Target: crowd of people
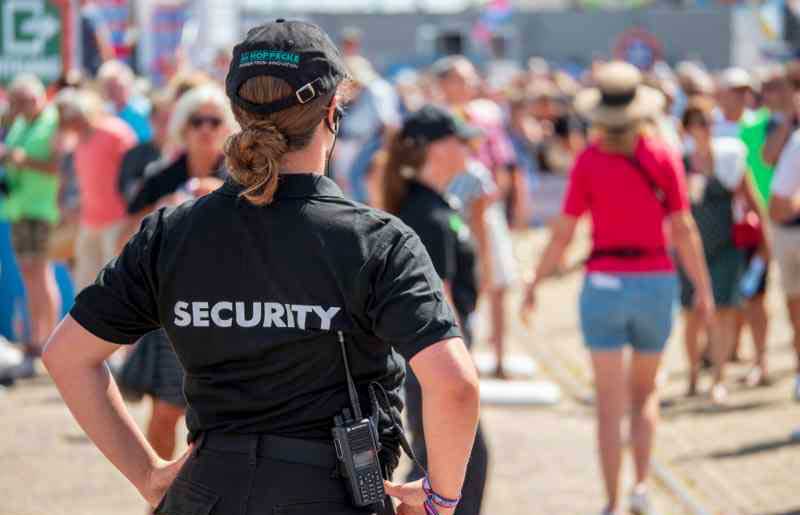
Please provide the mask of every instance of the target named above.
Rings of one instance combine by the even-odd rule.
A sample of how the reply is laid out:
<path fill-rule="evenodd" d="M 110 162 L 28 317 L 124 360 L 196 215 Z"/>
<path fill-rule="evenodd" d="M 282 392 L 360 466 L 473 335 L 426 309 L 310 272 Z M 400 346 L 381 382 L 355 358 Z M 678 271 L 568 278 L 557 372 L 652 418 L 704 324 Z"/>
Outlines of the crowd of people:
<path fill-rule="evenodd" d="M 596 61 L 577 78 L 536 57 L 512 71 L 487 64 L 484 75 L 467 56 L 445 56 L 426 68 L 401 71 L 390 79 L 382 77 L 362 55 L 356 39 L 343 47 L 352 80 L 332 162 L 331 175 L 349 196 L 397 215 L 420 233 L 468 336 L 479 299 L 487 303 L 490 325 L 488 340 L 498 357 L 493 375 L 506 380 L 508 290 L 528 275 L 515 261 L 511 233 L 537 223 L 551 226 L 552 238 L 527 289 L 526 308 L 534 307 L 539 283 L 568 269 L 563 257 L 582 215 L 591 215 L 593 245 L 580 302 L 581 324 L 595 374 L 601 459 L 608 495 L 607 513 L 617 512 L 622 442 L 619 426 L 629 401 L 637 481 L 630 501 L 640 514 L 650 513 L 646 484 L 658 410 L 657 379 L 662 352 L 672 332 L 674 303 L 680 299 L 690 374 L 686 393 L 698 396 L 702 368 L 711 368 L 710 402 L 720 406 L 728 401 L 726 365 L 739 357 L 742 332 L 749 328 L 755 348 L 751 371 L 742 380 L 752 387 L 770 384 L 766 347 L 770 317 L 765 301 L 773 260 L 779 270 L 799 360 L 793 396 L 800 399 L 800 60 L 749 71 L 734 67 L 714 74 L 696 62 L 658 63 L 645 74 L 627 64 Z M 20 377 L 36 373 L 36 359 L 56 324 L 60 302 L 51 264 L 54 259 L 68 262 L 78 291 L 95 280 L 103 265 L 115 257 L 149 212 L 215 191 L 225 181 L 224 147 L 238 127 L 220 80 L 200 70 L 178 70 L 165 87 L 151 88 L 122 62 L 111 60 L 101 65 L 93 78 L 72 71 L 47 89 L 36 76 L 20 75 L 6 89 L 0 127 L 3 196 L 0 209 L 11 226 L 12 244 L 25 285 L 31 326 Z M 173 455 L 175 428 L 185 409 L 181 367 L 163 331 L 149 334 L 129 353 L 116 375 L 131 399 L 147 395 L 154 399 L 147 437 L 164 459 Z M 475 495 L 482 496 L 488 461 L 480 430 L 476 446 L 483 449 L 473 477 Z M 403 124 L 411 113 L 426 118 L 421 140 Z M 452 127 L 432 135 L 430 126 L 455 123 L 448 116 L 468 122 L 473 134 Z M 626 366 L 621 347 L 631 344 L 635 357 Z M 436 219 L 420 219 L 420 210 L 438 213 Z"/>

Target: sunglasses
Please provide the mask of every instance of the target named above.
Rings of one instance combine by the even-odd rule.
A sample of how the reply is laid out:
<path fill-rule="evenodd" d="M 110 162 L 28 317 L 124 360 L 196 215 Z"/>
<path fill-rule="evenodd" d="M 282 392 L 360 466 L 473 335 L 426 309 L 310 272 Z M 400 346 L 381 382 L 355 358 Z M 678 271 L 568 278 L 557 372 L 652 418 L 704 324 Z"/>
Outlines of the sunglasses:
<path fill-rule="evenodd" d="M 704 128 L 708 128 L 712 125 L 712 121 L 707 118 L 703 117 L 702 118 L 698 117 L 691 121 L 689 124 L 690 127 L 693 126 Z"/>
<path fill-rule="evenodd" d="M 222 125 L 223 121 L 220 117 L 196 115 L 189 118 L 188 123 L 193 129 L 200 129 L 203 125 L 207 125 L 213 129 L 218 129 Z"/>

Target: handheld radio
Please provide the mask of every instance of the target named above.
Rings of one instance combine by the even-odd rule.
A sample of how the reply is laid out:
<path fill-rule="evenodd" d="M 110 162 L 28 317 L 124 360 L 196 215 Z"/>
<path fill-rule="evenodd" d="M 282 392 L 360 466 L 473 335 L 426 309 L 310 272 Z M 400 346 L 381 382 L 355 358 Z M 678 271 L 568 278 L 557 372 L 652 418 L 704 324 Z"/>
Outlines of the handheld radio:
<path fill-rule="evenodd" d="M 343 333 L 339 331 L 338 336 L 346 371 L 348 392 L 351 409 L 345 408 L 342 413 L 334 418 L 334 426 L 332 430 L 333 441 L 340 466 L 340 472 L 344 479 L 356 508 L 377 505 L 383 508 L 385 496 L 382 471 L 379 456 L 379 437 L 376 423 L 368 417 L 363 418 L 353 378 L 350 370 Z"/>

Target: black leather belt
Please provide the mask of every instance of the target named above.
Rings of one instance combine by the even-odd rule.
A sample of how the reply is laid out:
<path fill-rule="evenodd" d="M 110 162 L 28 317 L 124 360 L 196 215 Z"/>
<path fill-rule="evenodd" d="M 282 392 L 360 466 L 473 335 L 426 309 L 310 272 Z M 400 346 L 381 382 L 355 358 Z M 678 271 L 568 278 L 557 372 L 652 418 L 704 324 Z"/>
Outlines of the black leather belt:
<path fill-rule="evenodd" d="M 634 259 L 644 257 L 649 257 L 662 256 L 666 255 L 666 250 L 663 248 L 658 248 L 650 249 L 629 247 L 620 247 L 616 248 L 593 249 L 586 262 L 601 258 L 605 258 L 610 257 L 626 259 Z"/>
<path fill-rule="evenodd" d="M 262 434 L 241 434 L 214 432 L 201 434 L 197 441 L 197 452 L 206 449 L 222 452 L 246 454 L 253 456 L 263 457 L 281 461 L 333 469 L 337 467 L 338 461 L 333 445 L 319 441 L 298 439 Z"/>

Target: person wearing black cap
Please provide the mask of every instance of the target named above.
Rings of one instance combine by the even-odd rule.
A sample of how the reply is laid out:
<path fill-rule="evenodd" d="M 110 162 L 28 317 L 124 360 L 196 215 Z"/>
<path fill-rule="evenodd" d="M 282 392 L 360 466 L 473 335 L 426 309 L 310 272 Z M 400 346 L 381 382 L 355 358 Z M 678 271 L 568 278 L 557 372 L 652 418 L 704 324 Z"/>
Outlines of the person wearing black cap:
<path fill-rule="evenodd" d="M 388 212 L 395 214 L 416 232 L 430 255 L 436 271 L 444 283 L 449 302 L 453 305 L 458 315 L 462 331 L 468 344 L 471 339 L 470 322 L 477 303 L 478 291 L 476 272 L 476 254 L 468 225 L 460 216 L 454 199 L 446 196 L 447 186 L 465 169 L 470 150 L 467 142 L 481 135 L 481 130 L 465 123 L 445 109 L 432 105 L 425 105 L 418 111 L 408 116 L 402 128 L 391 142 L 383 187 L 384 206 Z M 479 426 L 466 474 L 461 503 L 456 511 L 457 515 L 476 515 L 480 513 L 488 466 L 488 451 Z M 410 372 L 406 385 L 406 400 L 408 428 L 413 437 L 412 443 L 415 453 L 422 463 L 426 462 L 425 442 L 423 438 L 423 407 L 420 381 Z M 409 481 L 419 479 L 418 471 L 414 468 L 407 477 Z"/>
<path fill-rule="evenodd" d="M 95 444 L 160 514 L 375 514 L 381 503 L 356 509 L 341 473 L 332 436 L 335 418 L 349 405 L 371 405 L 380 441 L 380 466 L 386 479 L 397 464 L 402 438 L 398 420 L 406 360 L 422 384 L 429 469 L 426 480 L 402 485 L 384 482 L 385 491 L 399 500 L 398 514 L 451 513 L 458 499 L 478 419 L 478 380 L 441 283 L 418 236 L 397 218 L 346 200 L 334 182 L 322 175 L 337 135 L 341 84 L 347 77 L 338 51 L 324 32 L 309 23 L 280 20 L 252 29 L 234 51 L 226 87 L 241 131 L 230 137 L 225 149 L 229 178 L 219 190 L 174 208 L 161 209 L 149 216 L 122 251 L 77 298 L 74 307 L 50 339 L 43 358 L 70 410 Z M 177 462 L 160 461 L 130 417 L 103 362 L 115 349 L 163 326 L 184 368 L 190 448 Z M 355 385 L 348 388 L 347 363 Z"/>

